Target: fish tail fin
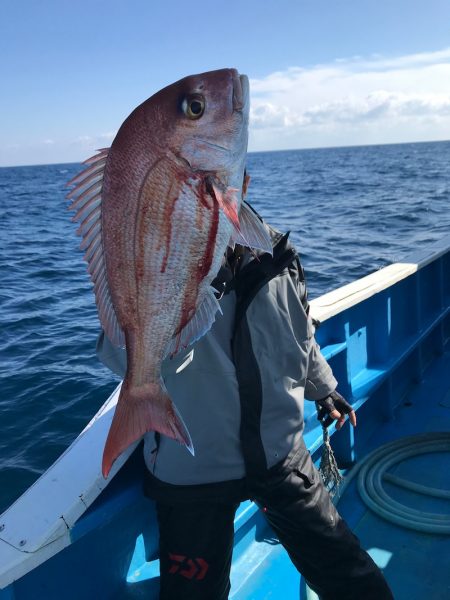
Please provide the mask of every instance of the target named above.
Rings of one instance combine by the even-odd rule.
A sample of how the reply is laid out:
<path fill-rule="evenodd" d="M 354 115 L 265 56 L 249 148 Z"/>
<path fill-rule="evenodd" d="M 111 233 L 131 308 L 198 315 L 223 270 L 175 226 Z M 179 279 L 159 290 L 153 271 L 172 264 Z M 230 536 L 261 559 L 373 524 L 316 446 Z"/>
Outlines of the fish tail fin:
<path fill-rule="evenodd" d="M 103 454 L 102 469 L 103 477 L 107 477 L 115 460 L 129 445 L 138 440 L 146 433 L 150 431 L 155 431 L 175 440 L 187 447 L 190 452 L 194 455 L 192 440 L 180 414 L 168 395 L 158 383 L 147 383 L 138 387 L 128 386 L 124 380 L 119 396 L 115 412 L 107 438 Z"/>

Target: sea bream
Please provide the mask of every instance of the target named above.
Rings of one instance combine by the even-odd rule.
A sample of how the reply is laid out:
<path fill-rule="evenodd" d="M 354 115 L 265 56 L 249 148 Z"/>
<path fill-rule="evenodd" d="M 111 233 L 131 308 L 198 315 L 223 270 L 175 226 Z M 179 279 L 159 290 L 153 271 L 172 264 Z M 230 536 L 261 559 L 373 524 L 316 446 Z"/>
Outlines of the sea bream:
<path fill-rule="evenodd" d="M 193 443 L 181 416 L 165 390 L 161 375 L 161 364 L 164 358 L 193 343 L 209 330 L 220 307 L 211 284 L 219 270 L 226 248 L 237 243 L 268 252 L 272 249 L 269 237 L 260 221 L 241 200 L 248 135 L 249 101 L 249 80 L 232 68 L 187 77 L 161 90 L 137 107 L 122 124 L 111 146 L 86 161 L 87 168 L 68 183 L 76 186 L 68 193 L 82 239 L 81 244 L 93 283 L 100 322 L 108 338 L 116 345 L 126 347 L 127 369 L 103 454 L 102 473 L 107 476 L 115 459 L 133 442 L 152 430 L 179 441 L 193 453 Z"/>

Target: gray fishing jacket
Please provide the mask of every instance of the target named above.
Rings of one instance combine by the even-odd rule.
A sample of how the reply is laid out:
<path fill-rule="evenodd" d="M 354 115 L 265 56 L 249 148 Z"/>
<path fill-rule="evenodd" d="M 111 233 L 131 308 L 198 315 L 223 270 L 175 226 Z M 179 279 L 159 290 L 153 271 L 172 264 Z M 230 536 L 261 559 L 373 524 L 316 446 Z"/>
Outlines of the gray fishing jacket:
<path fill-rule="evenodd" d="M 337 383 L 314 338 L 314 327 L 309 313 L 303 271 L 294 248 L 289 243 L 287 237 L 270 228 L 275 255 L 266 254 L 255 260 L 248 251 L 238 272 L 230 281 L 219 281 L 225 290 L 220 302 L 223 315 L 218 315 L 212 329 L 197 342 L 171 359 L 165 359 L 162 368 L 163 379 L 169 394 L 182 416 L 191 435 L 195 451 L 195 457 L 178 443 L 164 436 L 152 432 L 145 435 L 144 456 L 147 467 L 156 478 L 170 484 L 187 485 L 229 481 L 241 479 L 250 474 L 256 476 L 285 458 L 299 444 L 303 428 L 303 406 L 305 394 L 309 401 L 324 398 L 336 388 Z M 98 356 L 105 365 L 123 377 L 126 369 L 125 351 L 113 346 L 102 333 L 97 346 Z"/>

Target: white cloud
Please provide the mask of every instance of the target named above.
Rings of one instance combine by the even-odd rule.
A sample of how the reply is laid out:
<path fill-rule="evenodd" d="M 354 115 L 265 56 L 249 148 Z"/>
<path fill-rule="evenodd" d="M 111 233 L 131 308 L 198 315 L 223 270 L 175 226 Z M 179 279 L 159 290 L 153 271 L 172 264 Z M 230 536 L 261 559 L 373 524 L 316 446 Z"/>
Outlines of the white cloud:
<path fill-rule="evenodd" d="M 391 58 L 379 55 L 339 58 L 329 63 L 306 67 L 293 66 L 283 71 L 278 71 L 250 81 L 251 95 L 250 150 L 263 150 L 433 140 L 450 139 L 450 47 L 442 50 Z M 111 131 L 99 133 L 94 131 L 82 132 L 77 138 L 57 137 L 50 131 L 37 139 L 0 145 L 0 165 L 29 164 L 51 162 L 76 162 L 93 155 L 97 149 L 110 146 L 116 133 Z"/>
<path fill-rule="evenodd" d="M 287 70 L 273 73 L 262 79 L 251 79 L 251 127 L 250 150 L 318 146 L 446 139 L 450 138 L 450 48 L 438 52 L 417 54 L 395 58 L 376 56 L 369 58 L 353 57 L 349 59 L 339 59 L 327 65 L 319 65 L 308 68 L 292 67 Z"/>
<path fill-rule="evenodd" d="M 99 149 L 110 146 L 117 132 L 106 132 L 95 135 L 82 135 L 72 140 L 69 145 L 71 146 L 73 156 L 77 156 L 78 158 L 72 160 L 82 160 L 82 159 L 92 155 Z"/>
<path fill-rule="evenodd" d="M 75 145 L 88 146 L 93 146 L 106 143 L 110 144 L 115 136 L 115 132 L 106 132 L 108 133 L 103 133 L 95 135 L 83 135 L 76 137 L 71 143 Z"/>

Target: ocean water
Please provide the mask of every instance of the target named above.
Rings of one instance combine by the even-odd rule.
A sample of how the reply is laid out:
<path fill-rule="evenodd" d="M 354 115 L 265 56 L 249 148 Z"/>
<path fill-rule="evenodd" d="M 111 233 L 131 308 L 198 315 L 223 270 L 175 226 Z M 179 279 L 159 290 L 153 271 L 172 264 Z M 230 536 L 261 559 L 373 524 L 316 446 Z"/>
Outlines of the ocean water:
<path fill-rule="evenodd" d="M 79 164 L 0 168 L 0 513 L 9 505 L 69 446 L 119 382 L 95 358 L 95 343 L 99 328 L 94 299 L 71 215 L 66 209 L 65 182 L 81 169 Z M 450 142 L 430 143 L 258 153 L 248 155 L 248 169 L 252 178 L 248 199 L 268 222 L 283 231 L 289 230 L 303 260 L 311 298 L 399 260 L 410 251 L 444 236 L 450 232 Z"/>

